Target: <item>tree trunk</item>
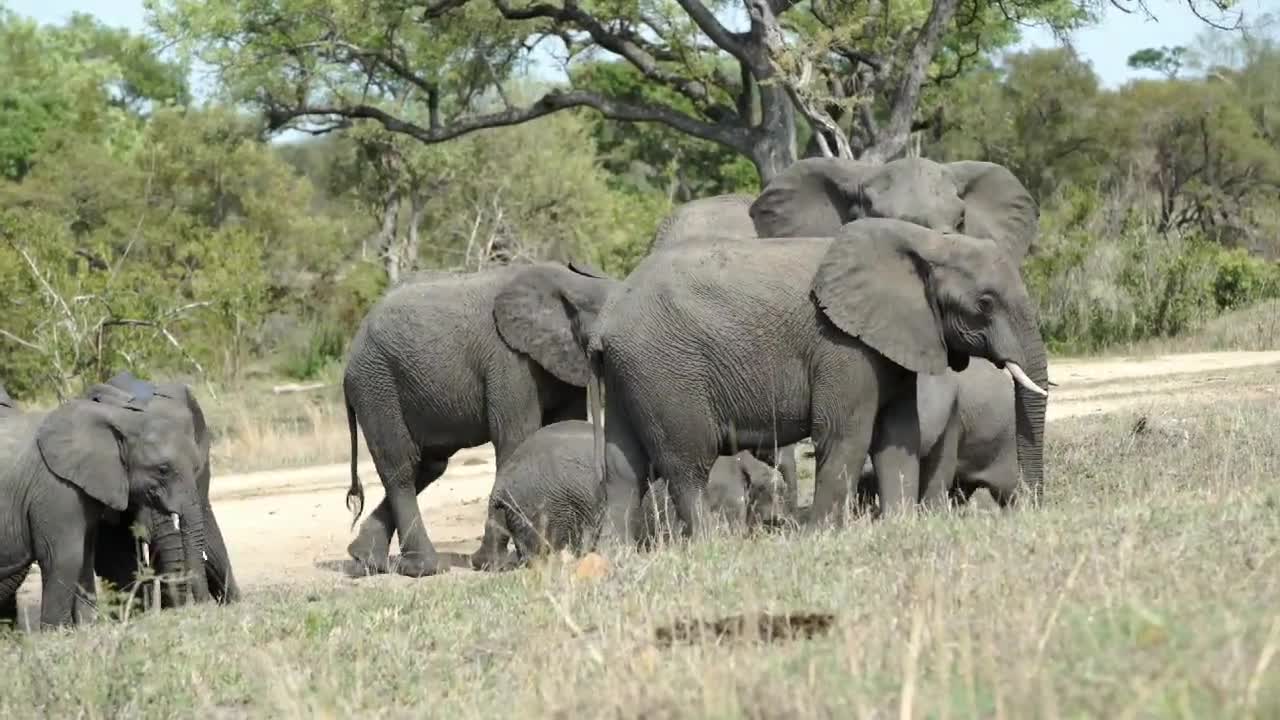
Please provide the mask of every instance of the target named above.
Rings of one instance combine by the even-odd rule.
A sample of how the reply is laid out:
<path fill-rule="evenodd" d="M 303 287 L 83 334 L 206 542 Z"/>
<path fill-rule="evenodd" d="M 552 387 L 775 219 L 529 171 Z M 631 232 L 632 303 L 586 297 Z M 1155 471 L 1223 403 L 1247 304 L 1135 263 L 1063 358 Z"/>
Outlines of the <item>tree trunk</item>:
<path fill-rule="evenodd" d="M 420 249 L 420 228 L 425 210 L 426 198 L 422 195 L 415 192 L 411 199 L 411 213 L 409 225 L 407 232 L 407 242 L 403 254 L 405 266 L 402 270 L 406 272 L 411 272 L 417 268 Z"/>
<path fill-rule="evenodd" d="M 389 284 L 394 285 L 399 282 L 400 274 L 400 255 L 396 240 L 396 231 L 401 199 L 400 190 L 393 189 L 386 194 L 383 203 L 382 218 L 375 245 L 384 262 L 384 266 L 388 276 Z"/>
<path fill-rule="evenodd" d="M 786 92 L 775 85 L 760 86 L 762 121 L 752 132 L 748 155 L 757 169 L 762 187 L 797 160 L 795 115 L 791 101 Z"/>

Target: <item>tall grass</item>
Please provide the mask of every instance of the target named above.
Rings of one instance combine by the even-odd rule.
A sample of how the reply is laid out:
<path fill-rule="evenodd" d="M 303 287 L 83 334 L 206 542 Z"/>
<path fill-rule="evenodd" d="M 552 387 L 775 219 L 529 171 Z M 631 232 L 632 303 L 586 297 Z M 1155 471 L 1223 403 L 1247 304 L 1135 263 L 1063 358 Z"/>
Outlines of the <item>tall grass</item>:
<path fill-rule="evenodd" d="M 1047 460 L 1054 469 L 1045 507 L 1007 513 L 971 512 L 874 523 L 809 534 L 716 535 L 709 541 L 649 553 L 607 552 L 612 565 L 604 577 L 585 576 L 557 560 L 528 571 L 411 580 L 395 577 L 251 593 L 240 606 L 190 608 L 77 631 L 0 642 L 0 717 L 455 717 L 768 718 L 1276 717 L 1280 711 L 1280 489 L 1280 445 L 1274 441 L 1280 410 L 1273 401 L 1218 403 L 1142 419 L 1129 415 L 1061 421 L 1050 434 Z M 813 639 L 765 642 L 744 635 L 664 644 L 658 631 L 676 621 L 764 613 L 830 613 L 833 625 Z"/>

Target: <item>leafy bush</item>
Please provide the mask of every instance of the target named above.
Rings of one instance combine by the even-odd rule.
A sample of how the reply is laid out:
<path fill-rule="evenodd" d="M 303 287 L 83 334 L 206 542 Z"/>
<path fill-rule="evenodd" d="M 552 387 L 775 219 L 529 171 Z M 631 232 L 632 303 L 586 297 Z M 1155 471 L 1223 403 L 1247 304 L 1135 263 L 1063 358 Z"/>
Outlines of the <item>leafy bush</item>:
<path fill-rule="evenodd" d="M 1043 218 L 1041 246 L 1028 263 L 1028 285 L 1041 310 L 1041 326 L 1052 352 L 1088 352 L 1150 338 L 1178 336 L 1194 329 L 1221 313 L 1280 296 L 1280 265 L 1252 256 L 1240 249 L 1228 249 L 1196 233 L 1157 233 L 1154 211 L 1141 202 L 1141 195 L 1122 190 L 1103 196 L 1091 191 L 1075 189 L 1066 192 Z"/>

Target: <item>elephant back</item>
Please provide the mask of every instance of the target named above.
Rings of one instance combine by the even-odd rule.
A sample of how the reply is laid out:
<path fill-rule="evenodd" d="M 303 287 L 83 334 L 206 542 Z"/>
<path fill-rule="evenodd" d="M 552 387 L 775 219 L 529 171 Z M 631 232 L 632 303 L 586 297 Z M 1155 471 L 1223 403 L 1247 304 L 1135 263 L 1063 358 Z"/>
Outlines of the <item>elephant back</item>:
<path fill-rule="evenodd" d="M 691 201 L 676 208 L 659 224 L 649 250 L 653 252 L 709 236 L 732 238 L 747 238 L 757 236 L 750 212 L 750 208 L 754 198 L 743 194 L 726 194 Z"/>

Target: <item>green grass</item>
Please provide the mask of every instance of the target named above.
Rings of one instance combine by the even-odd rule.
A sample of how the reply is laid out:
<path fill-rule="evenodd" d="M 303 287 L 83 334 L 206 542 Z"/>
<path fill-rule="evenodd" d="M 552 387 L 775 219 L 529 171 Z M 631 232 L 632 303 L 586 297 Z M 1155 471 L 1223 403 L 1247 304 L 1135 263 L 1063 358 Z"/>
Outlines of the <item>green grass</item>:
<path fill-rule="evenodd" d="M 254 592 L 239 607 L 183 609 L 68 633 L 17 637 L 0 646 L 0 717 L 354 717 L 622 717 L 816 717 L 1280 717 L 1280 460 L 1280 405 L 1247 400 L 1178 410 L 1170 417 L 1153 417 L 1136 433 L 1134 415 L 1061 421 L 1050 429 L 1051 488 L 1044 508 L 1004 514 L 982 511 L 867 524 L 811 535 L 718 536 L 704 543 L 612 558 L 612 571 L 603 579 L 576 579 L 571 566 L 553 562 L 531 571 L 418 580 L 383 577 L 314 588 Z M 655 630 L 676 620 L 758 612 L 833 612 L 835 624 L 825 637 L 763 644 L 740 640 L 661 647 Z"/>

